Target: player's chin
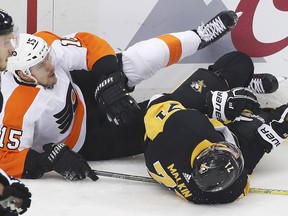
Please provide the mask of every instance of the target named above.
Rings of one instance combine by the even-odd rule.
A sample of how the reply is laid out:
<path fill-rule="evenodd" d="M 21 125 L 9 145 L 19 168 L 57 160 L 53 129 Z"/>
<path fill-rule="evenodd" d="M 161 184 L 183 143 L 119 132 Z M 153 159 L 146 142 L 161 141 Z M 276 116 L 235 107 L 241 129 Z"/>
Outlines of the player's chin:
<path fill-rule="evenodd" d="M 54 86 L 57 82 L 57 77 L 55 75 L 54 73 L 54 75 L 49 77 L 47 81 L 47 86 Z"/>
<path fill-rule="evenodd" d="M 5 71 L 7 67 L 7 61 L 5 62 L 0 63 L 0 72 L 3 71 Z"/>

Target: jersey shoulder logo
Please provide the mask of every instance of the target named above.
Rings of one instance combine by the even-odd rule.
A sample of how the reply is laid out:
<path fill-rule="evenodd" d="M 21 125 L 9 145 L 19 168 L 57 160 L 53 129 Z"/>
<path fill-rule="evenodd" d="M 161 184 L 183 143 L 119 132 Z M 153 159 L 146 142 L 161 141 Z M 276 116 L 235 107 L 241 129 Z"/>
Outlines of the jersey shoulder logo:
<path fill-rule="evenodd" d="M 206 85 L 205 85 L 203 80 L 199 80 L 197 81 L 193 81 L 190 86 L 191 86 L 192 89 L 196 92 L 201 93 L 204 87 L 206 87 Z"/>

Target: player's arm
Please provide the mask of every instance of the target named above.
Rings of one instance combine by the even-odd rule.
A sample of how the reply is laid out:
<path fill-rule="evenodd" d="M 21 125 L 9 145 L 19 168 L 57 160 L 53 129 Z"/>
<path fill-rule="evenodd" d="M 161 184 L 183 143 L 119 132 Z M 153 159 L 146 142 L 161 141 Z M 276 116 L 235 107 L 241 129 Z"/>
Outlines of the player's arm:
<path fill-rule="evenodd" d="M 117 57 L 115 52 L 108 42 L 101 38 L 91 33 L 85 32 L 80 32 L 62 37 L 59 36 L 47 31 L 42 31 L 35 34 L 35 35 L 43 39 L 52 47 L 54 52 L 56 53 L 54 62 L 55 60 L 56 64 L 59 61 L 65 61 L 66 67 L 69 71 L 78 70 L 82 70 L 82 69 L 95 72 L 100 76 L 104 75 L 108 76 L 118 70 L 119 70 Z"/>
<path fill-rule="evenodd" d="M 0 156 L 5 154 L 5 157 L 1 157 L 1 167 L 10 175 L 19 178 L 37 179 L 43 176 L 47 172 L 54 170 L 68 180 L 81 180 L 87 177 L 91 178 L 94 181 L 98 179 L 85 159 L 75 152 L 69 149 L 69 147 L 62 143 L 57 144 L 47 144 L 43 147 L 45 152 L 39 153 L 32 149 L 25 149 L 21 151 L 1 151 Z"/>
<path fill-rule="evenodd" d="M 41 154 L 32 149 L 28 148 L 27 148 L 20 151 L 17 150 L 13 151 L 1 151 L 0 153 L 0 157 L 2 153 L 4 157 L 1 157 L 1 168 L 6 171 L 9 175 L 19 178 L 25 178 L 36 179 L 41 177 L 47 172 L 52 170 L 43 164 L 41 158 L 42 160 Z"/>
<path fill-rule="evenodd" d="M 135 119 L 134 117 L 140 114 L 141 112 L 135 100 L 130 96 L 129 92 L 133 90 L 134 86 L 144 80 L 151 76 L 160 69 L 169 65 L 177 62 L 191 51 L 192 52 L 197 49 L 201 40 L 199 38 L 195 32 L 191 31 L 187 31 L 187 32 L 165 35 L 135 44 L 126 51 L 119 55 L 118 62 L 120 68 L 116 72 L 109 75 L 104 75 L 99 79 L 103 80 L 96 87 L 95 97 L 100 109 L 107 117 L 110 122 L 118 126 L 121 126 L 127 124 Z M 99 68 L 104 71 L 102 67 L 107 67 L 107 64 L 114 65 L 106 61 L 108 60 L 103 58 L 94 65 L 93 69 Z M 182 41 L 185 45 L 182 52 L 182 48 L 170 52 L 168 47 L 176 47 L 181 46 Z M 186 39 L 191 37 L 192 42 L 186 45 Z M 193 37 L 195 37 L 196 43 L 195 45 Z M 171 57 L 167 59 L 170 53 Z"/>
<path fill-rule="evenodd" d="M 127 84 L 128 80 L 126 76 L 122 71 L 122 59 L 120 54 L 119 61 L 113 49 L 105 40 L 93 34 L 86 32 L 79 32 L 75 34 L 68 35 L 64 37 L 60 37 L 50 32 L 39 32 L 35 35 L 42 38 L 53 47 L 53 51 L 56 53 L 54 62 L 60 61 L 65 64 L 69 72 L 71 71 L 72 78 L 75 83 L 80 86 L 82 91 L 85 89 L 85 96 L 91 100 L 96 99 L 100 112 L 107 116 L 109 122 L 118 126 L 123 125 L 134 120 L 134 116 L 137 115 L 140 110 L 135 100 L 130 96 L 129 92 L 133 90 L 133 88 L 129 88 Z"/>
<path fill-rule="evenodd" d="M 258 127 L 257 131 L 255 133 L 259 141 L 263 146 L 265 150 L 265 152 L 269 153 L 270 151 L 274 149 L 286 140 L 288 136 L 288 105 L 286 104 L 285 104 L 281 106 L 273 110 L 272 109 L 268 119 L 268 121 L 266 118 L 266 120 L 262 125 Z"/>
<path fill-rule="evenodd" d="M 73 151 L 66 145 L 62 143 L 54 144 L 55 143 L 50 143 L 43 146 L 44 153 L 39 153 L 31 149 L 29 151 L 26 158 L 25 163 L 24 170 L 22 178 L 33 178 L 31 179 L 39 178 L 45 173 L 53 170 L 62 176 L 67 180 L 72 181 L 85 179 L 87 176 L 95 182 L 98 178 L 92 170 L 86 160 L 77 153 Z"/>
<path fill-rule="evenodd" d="M 250 89 L 241 87 L 237 87 L 227 91 L 211 91 L 206 94 L 206 98 L 207 112 L 208 116 L 216 119 L 222 121 L 233 120 L 241 115 L 244 110 L 248 110 L 252 112 L 258 112 L 260 106 L 257 100 L 257 98 Z"/>
<path fill-rule="evenodd" d="M 234 120 L 236 117 L 240 116 L 243 111 L 246 110 L 258 112 L 260 106 L 255 95 L 248 88 L 240 87 L 234 88 L 230 90 L 224 91 L 211 91 L 200 93 L 202 92 L 196 92 L 192 85 L 192 81 L 187 89 L 187 82 L 185 81 L 178 89 L 171 94 L 171 97 L 185 105 L 186 108 L 192 108 L 196 109 L 201 112 L 207 114 L 211 118 L 216 119 L 220 121 Z"/>
<path fill-rule="evenodd" d="M 129 93 L 135 89 L 128 87 L 128 79 L 122 69 L 122 55 L 118 55 L 118 58 L 111 46 L 104 40 L 93 34 L 85 32 L 80 32 L 75 35 L 75 37 L 87 50 L 86 58 L 87 60 L 87 69 L 92 73 L 89 77 L 93 79 L 95 76 L 95 84 L 92 83 L 90 86 L 93 90 L 97 104 L 98 104 L 100 112 L 107 116 L 108 121 L 115 125 L 120 126 L 127 124 L 130 122 L 134 121 L 135 117 L 141 113 L 140 109 L 137 103 Z M 83 80 L 81 72 L 74 72 L 73 76 L 76 82 Z M 91 80 L 86 80 L 86 82 L 94 82 Z"/>
<path fill-rule="evenodd" d="M 27 155 L 29 151 L 29 149 L 25 149 L 21 151 L 16 150 L 12 151 L 8 151 L 4 150 L 0 151 L 0 160 L 1 168 L 8 174 L 15 177 L 20 178 L 22 177 L 24 170 L 24 166 Z"/>
<path fill-rule="evenodd" d="M 240 146 L 245 162 L 245 167 L 248 171 L 248 174 L 252 174 L 253 170 L 262 158 L 264 156 L 265 152 L 268 153 L 279 145 L 284 142 L 287 137 L 288 131 L 288 121 L 287 116 L 288 110 L 287 105 L 283 105 L 275 109 L 266 110 L 268 109 L 261 110 L 258 115 L 251 113 L 243 112 L 241 116 L 232 123 L 227 125 L 230 130 L 237 136 Z"/>
<path fill-rule="evenodd" d="M 75 36 L 76 39 L 80 42 L 81 42 L 82 46 L 87 49 L 86 58 L 88 71 L 91 71 L 97 73 L 99 78 L 103 75 L 108 76 L 122 69 L 119 66 L 118 59 L 114 50 L 109 43 L 105 40 L 91 33 L 85 32 L 78 32 Z"/>
<path fill-rule="evenodd" d="M 75 34 L 75 38 L 87 49 L 87 67 L 90 72 L 95 73 L 88 77 L 95 78 L 95 84 L 90 84 L 91 88 L 94 88 L 95 98 L 101 112 L 106 115 L 108 120 L 114 125 L 121 126 L 133 121 L 135 117 L 141 113 L 140 109 L 136 101 L 129 93 L 135 89 L 128 87 L 128 79 L 122 69 L 122 56 L 120 53 L 117 58 L 115 53 L 111 46 L 104 40 L 91 33 L 83 32 Z M 74 72 L 73 77 L 79 81 L 83 80 L 81 72 Z"/>

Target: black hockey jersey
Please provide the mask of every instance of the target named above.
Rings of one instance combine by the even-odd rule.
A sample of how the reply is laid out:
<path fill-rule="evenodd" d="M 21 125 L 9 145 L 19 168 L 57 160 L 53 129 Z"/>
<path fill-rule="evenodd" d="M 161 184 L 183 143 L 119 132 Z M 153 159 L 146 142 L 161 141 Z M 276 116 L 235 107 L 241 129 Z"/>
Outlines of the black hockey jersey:
<path fill-rule="evenodd" d="M 223 124 L 216 120 L 208 119 L 207 116 L 193 109 L 187 109 L 180 103 L 173 100 L 169 100 L 168 96 L 163 96 L 153 101 L 150 104 L 144 119 L 146 129 L 144 154 L 148 171 L 152 178 L 174 191 L 179 195 L 184 198 L 195 203 L 202 204 L 228 203 L 234 201 L 243 194 L 246 194 L 249 189 L 249 181 L 245 168 L 241 175 L 231 186 L 224 190 L 217 192 L 202 192 L 191 177 L 193 161 L 200 152 L 214 143 L 226 140 L 235 143 L 231 132 Z"/>

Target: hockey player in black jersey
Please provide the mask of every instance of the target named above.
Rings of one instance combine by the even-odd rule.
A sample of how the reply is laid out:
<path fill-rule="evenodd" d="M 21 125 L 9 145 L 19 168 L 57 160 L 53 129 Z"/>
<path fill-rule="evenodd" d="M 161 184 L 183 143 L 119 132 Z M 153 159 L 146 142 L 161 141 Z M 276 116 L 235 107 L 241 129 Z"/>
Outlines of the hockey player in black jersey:
<path fill-rule="evenodd" d="M 213 204 L 233 202 L 242 195 L 246 195 L 249 190 L 249 176 L 264 154 L 283 142 L 288 133 L 287 104 L 274 109 L 260 109 L 254 94 L 246 88 L 250 82 L 254 71 L 253 64 L 250 58 L 242 52 L 232 52 L 223 56 L 207 69 L 200 69 L 193 74 L 171 94 L 157 95 L 151 98 L 144 120 L 146 129 L 144 154 L 149 174 L 157 181 L 175 192 L 182 197 L 197 204 Z M 272 79 L 267 89 L 276 88 Z M 215 118 L 210 120 L 204 113 Z"/>

